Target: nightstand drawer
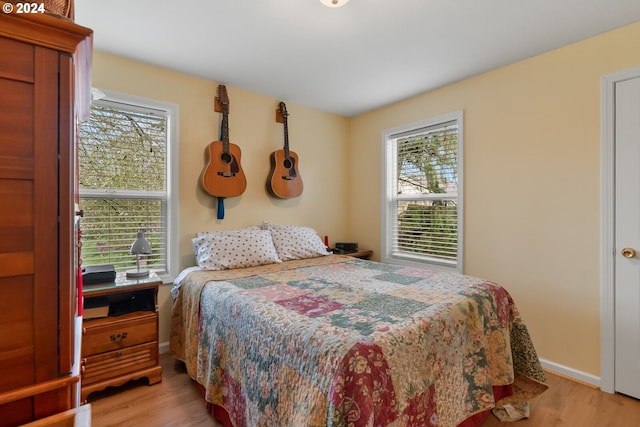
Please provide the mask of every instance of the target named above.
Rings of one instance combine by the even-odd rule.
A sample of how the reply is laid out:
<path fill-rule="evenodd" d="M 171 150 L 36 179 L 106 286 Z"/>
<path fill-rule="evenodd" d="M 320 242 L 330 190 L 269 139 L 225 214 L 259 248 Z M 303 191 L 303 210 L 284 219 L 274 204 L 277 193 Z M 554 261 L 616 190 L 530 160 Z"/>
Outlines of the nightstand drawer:
<path fill-rule="evenodd" d="M 82 342 L 82 357 L 89 356 L 109 351 L 117 350 L 136 345 L 146 343 L 157 340 L 157 313 L 153 312 L 140 312 L 109 319 L 108 323 L 99 318 L 97 319 L 84 322 Z"/>
<path fill-rule="evenodd" d="M 119 376 L 157 365 L 157 350 L 158 342 L 153 342 L 126 348 L 125 349 L 113 351 L 82 359 L 82 382 L 83 386 Z"/>

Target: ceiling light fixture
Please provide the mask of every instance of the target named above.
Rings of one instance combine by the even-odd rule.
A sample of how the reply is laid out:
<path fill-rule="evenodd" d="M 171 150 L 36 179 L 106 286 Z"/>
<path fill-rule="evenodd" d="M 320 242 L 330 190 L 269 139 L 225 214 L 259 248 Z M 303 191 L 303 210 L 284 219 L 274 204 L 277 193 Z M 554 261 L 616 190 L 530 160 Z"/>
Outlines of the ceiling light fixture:
<path fill-rule="evenodd" d="M 349 0 L 320 0 L 322 4 L 328 7 L 335 8 L 341 7 L 342 6 L 346 4 Z"/>

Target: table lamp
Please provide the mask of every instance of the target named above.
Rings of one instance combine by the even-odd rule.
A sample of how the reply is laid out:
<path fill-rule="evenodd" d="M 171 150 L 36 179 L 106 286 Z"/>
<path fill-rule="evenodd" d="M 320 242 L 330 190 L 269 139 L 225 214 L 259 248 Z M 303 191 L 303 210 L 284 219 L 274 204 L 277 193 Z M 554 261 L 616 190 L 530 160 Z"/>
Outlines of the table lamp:
<path fill-rule="evenodd" d="M 136 255 L 136 270 L 127 271 L 126 276 L 128 278 L 139 278 L 146 277 L 150 274 L 148 270 L 140 270 L 140 254 L 152 254 L 151 245 L 145 237 L 143 231 L 138 231 L 136 239 L 133 243 L 130 249 L 130 253 Z"/>

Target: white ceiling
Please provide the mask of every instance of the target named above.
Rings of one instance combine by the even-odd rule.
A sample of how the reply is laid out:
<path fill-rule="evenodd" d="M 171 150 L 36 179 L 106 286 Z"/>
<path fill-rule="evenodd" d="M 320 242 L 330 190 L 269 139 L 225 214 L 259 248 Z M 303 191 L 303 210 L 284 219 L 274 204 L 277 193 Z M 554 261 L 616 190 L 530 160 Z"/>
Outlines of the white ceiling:
<path fill-rule="evenodd" d="M 94 49 L 193 75 L 283 100 L 350 117 L 574 42 L 640 20 L 640 0 L 352 0 L 341 8 L 328 8 L 314 0 L 75 0 L 76 22 L 94 29 Z"/>

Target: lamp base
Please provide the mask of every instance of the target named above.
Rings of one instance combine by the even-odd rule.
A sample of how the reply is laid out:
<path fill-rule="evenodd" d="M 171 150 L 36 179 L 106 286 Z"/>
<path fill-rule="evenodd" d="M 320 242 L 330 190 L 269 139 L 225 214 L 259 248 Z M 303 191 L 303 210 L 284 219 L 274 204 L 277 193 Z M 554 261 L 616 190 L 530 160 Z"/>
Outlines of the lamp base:
<path fill-rule="evenodd" d="M 141 278 L 148 277 L 149 275 L 149 271 L 147 270 L 131 270 L 126 272 L 126 277 L 129 278 Z"/>

